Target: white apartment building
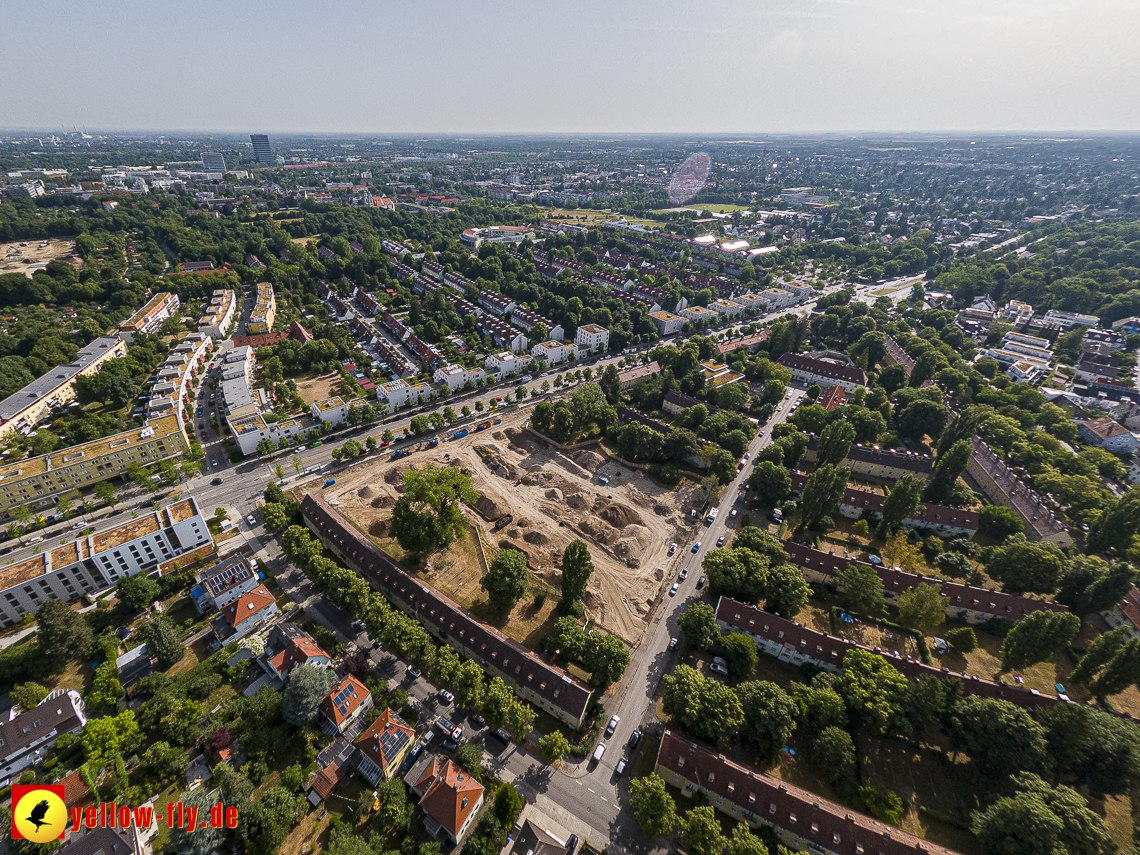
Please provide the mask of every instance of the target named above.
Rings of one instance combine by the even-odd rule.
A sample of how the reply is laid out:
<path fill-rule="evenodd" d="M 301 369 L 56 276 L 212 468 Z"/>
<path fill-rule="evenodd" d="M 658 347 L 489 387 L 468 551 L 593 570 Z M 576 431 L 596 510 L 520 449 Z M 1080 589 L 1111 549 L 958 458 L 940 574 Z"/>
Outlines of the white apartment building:
<path fill-rule="evenodd" d="M 666 311 L 661 311 L 650 314 L 650 320 L 654 323 L 658 330 L 660 335 L 667 336 L 680 332 L 686 322 L 685 318 L 678 316 Z"/>
<path fill-rule="evenodd" d="M 679 314 L 690 322 L 695 323 L 702 323 L 712 324 L 717 322 L 718 318 L 718 314 L 707 308 L 698 306 L 691 306 L 680 310 Z"/>
<path fill-rule="evenodd" d="M 244 455 L 256 454 L 259 443 L 263 440 L 269 440 L 278 445 L 284 440 L 292 440 L 297 437 L 304 437 L 315 424 L 302 422 L 297 419 L 285 419 L 275 422 L 267 421 L 262 413 L 231 416 L 226 420 L 238 446 Z"/>
<path fill-rule="evenodd" d="M 234 291 L 227 289 L 220 289 L 213 292 L 210 304 L 205 310 L 202 317 L 199 321 L 199 332 L 217 340 L 228 338 L 233 325 L 237 301 Z"/>
<path fill-rule="evenodd" d="M 747 310 L 753 310 L 757 313 L 765 313 L 768 309 L 768 301 L 761 296 L 749 293 L 734 297 L 733 301 Z"/>
<path fill-rule="evenodd" d="M 467 369 L 459 365 L 445 364 L 437 368 L 433 376 L 434 381 L 446 387 L 452 393 L 465 386 L 468 381 L 474 384 L 486 377 L 486 373 L 482 367 Z"/>
<path fill-rule="evenodd" d="M 388 407 L 390 413 L 410 402 L 418 402 L 428 400 L 432 394 L 431 385 L 425 382 L 410 384 L 402 380 L 397 380 L 377 386 L 377 398 Z"/>
<path fill-rule="evenodd" d="M 531 356 L 520 355 L 507 351 L 503 351 L 487 356 L 485 362 L 485 367 L 488 372 L 502 376 L 514 372 L 524 372 L 532 362 Z"/>
<path fill-rule="evenodd" d="M 1029 304 L 1011 299 L 1002 310 L 1000 314 L 1002 318 L 1010 321 L 1013 326 L 1019 326 L 1027 322 L 1032 319 L 1034 312 L 1034 308 Z"/>
<path fill-rule="evenodd" d="M 176 294 L 165 292 L 156 294 L 138 311 L 120 325 L 119 332 L 120 337 L 129 341 L 133 341 L 133 334 L 142 333 L 152 334 L 158 331 L 163 321 L 172 316 L 178 311 L 181 305 L 179 298 Z"/>
<path fill-rule="evenodd" d="M 1099 326 L 1099 319 L 1095 316 L 1050 309 L 1043 318 L 1044 324 L 1055 324 L 1064 329 L 1071 329 L 1075 326 L 1095 327 Z"/>
<path fill-rule="evenodd" d="M 744 307 L 737 302 L 721 299 L 710 303 L 708 308 L 722 318 L 735 316 L 743 313 Z"/>
<path fill-rule="evenodd" d="M 0 571 L 0 628 L 20 623 L 24 614 L 35 614 L 44 602 L 54 599 L 70 601 L 111 587 L 124 577 L 152 571 L 160 565 L 213 543 L 205 520 L 193 496 L 125 523 L 48 549 L 41 553 L 17 560 Z"/>
<path fill-rule="evenodd" d="M 608 349 L 610 330 L 595 324 L 586 324 L 578 327 L 575 338 L 575 344 L 580 351 L 588 353 L 603 352 Z"/>
<path fill-rule="evenodd" d="M 531 356 L 536 358 L 541 355 L 545 365 L 549 366 L 573 359 L 576 355 L 575 345 L 552 340 L 534 345 L 531 349 Z"/>
<path fill-rule="evenodd" d="M 346 421 L 349 405 L 338 396 L 328 399 L 314 402 L 310 408 L 312 417 L 320 421 L 336 425 Z"/>
<path fill-rule="evenodd" d="M 775 311 L 785 309 L 797 305 L 800 301 L 797 296 L 790 291 L 780 288 L 770 288 L 762 292 L 760 296 L 764 299 L 768 306 L 768 311 Z"/>

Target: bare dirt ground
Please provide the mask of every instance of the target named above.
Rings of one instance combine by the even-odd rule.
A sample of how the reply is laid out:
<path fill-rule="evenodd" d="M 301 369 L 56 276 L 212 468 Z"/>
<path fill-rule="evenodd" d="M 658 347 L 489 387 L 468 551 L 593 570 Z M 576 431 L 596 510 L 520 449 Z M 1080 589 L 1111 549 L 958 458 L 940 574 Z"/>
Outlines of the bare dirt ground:
<path fill-rule="evenodd" d="M 695 486 L 687 483 L 676 491 L 658 486 L 642 473 L 605 457 L 596 450 L 582 449 L 565 453 L 522 430 L 529 412 L 510 413 L 500 425 L 393 463 L 385 459 L 371 461 L 338 474 L 336 487 L 326 495 L 361 529 L 379 541 L 387 539 L 391 507 L 397 500 L 404 470 L 430 463 L 459 466 L 471 473 L 481 497 L 474 508 L 464 508 L 490 550 L 513 548 L 525 552 L 531 572 L 556 590 L 560 587 L 562 551 L 578 537 L 588 543 L 595 567 L 585 598 L 588 616 L 632 644 L 644 631 L 650 606 L 661 592 L 669 544 L 685 540 L 687 512 Z M 446 566 L 446 589 L 477 589 L 482 560 L 461 560 L 462 555 L 447 555 L 440 561 L 430 555 L 425 560 Z M 508 513 L 514 514 L 513 522 L 493 532 L 493 522 Z M 600 474 L 609 478 L 609 485 L 597 484 Z"/>
<path fill-rule="evenodd" d="M 53 260 L 62 259 L 72 264 L 78 271 L 82 266 L 82 261 L 75 252 L 75 243 L 74 239 L 57 238 L 41 240 L 18 241 L 0 244 L 0 273 L 23 273 L 31 278 L 35 270 Z M 40 246 L 47 240 L 48 246 Z M 21 246 L 22 242 L 28 245 Z"/>
<path fill-rule="evenodd" d="M 339 379 L 338 375 L 334 372 L 306 379 L 297 382 L 297 391 L 299 396 L 304 402 L 307 408 L 314 402 L 328 399 L 333 396 L 333 390 Z"/>

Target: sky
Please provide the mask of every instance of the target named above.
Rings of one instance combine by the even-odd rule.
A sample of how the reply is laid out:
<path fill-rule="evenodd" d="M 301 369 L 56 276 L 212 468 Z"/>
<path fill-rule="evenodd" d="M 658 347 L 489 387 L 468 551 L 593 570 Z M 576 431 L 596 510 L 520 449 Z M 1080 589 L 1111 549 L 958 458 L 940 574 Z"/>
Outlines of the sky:
<path fill-rule="evenodd" d="M 5 40 L 0 55 L 0 127 L 193 130 L 200 131 L 398 134 L 531 133 L 770 133 L 878 131 L 1140 130 L 1140 1 L 1117 0 L 609 0 L 440 2 L 373 0 L 209 0 L 180 4 L 133 0 L 5 0 Z"/>

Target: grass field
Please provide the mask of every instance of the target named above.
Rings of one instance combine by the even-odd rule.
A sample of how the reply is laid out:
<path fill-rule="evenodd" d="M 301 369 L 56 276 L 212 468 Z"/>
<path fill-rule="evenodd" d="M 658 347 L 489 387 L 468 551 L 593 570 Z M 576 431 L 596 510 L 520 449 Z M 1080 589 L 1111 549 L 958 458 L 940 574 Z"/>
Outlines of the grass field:
<path fill-rule="evenodd" d="M 668 209 L 660 209 L 650 212 L 656 215 L 666 215 L 672 213 L 688 211 L 692 211 L 704 213 L 730 213 L 740 211 L 749 210 L 746 206 L 733 204 L 715 203 L 698 203 L 700 204 L 690 205 Z"/>

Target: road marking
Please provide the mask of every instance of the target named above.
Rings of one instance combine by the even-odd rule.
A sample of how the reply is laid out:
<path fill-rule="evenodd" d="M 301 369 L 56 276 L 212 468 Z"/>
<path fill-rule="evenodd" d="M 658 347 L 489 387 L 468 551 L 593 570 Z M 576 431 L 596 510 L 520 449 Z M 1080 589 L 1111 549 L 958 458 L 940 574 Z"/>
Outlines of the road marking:
<path fill-rule="evenodd" d="M 591 788 L 587 788 L 589 792 L 594 793 L 596 792 Z"/>
<path fill-rule="evenodd" d="M 600 797 L 603 802 L 609 802 L 607 801 L 609 800 L 604 797 Z"/>
<path fill-rule="evenodd" d="M 576 783 L 580 786 L 583 786 L 582 782 L 577 780 L 574 782 Z"/>

